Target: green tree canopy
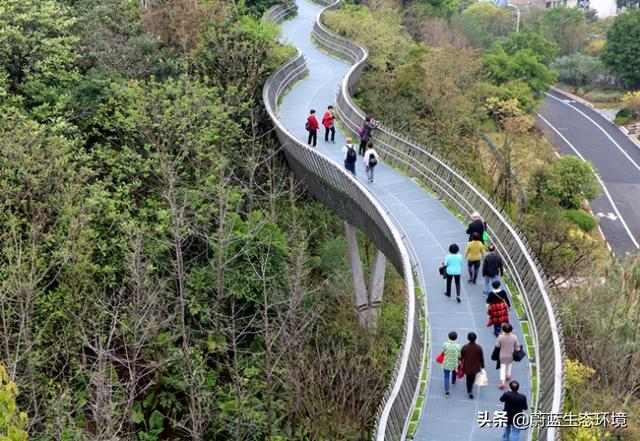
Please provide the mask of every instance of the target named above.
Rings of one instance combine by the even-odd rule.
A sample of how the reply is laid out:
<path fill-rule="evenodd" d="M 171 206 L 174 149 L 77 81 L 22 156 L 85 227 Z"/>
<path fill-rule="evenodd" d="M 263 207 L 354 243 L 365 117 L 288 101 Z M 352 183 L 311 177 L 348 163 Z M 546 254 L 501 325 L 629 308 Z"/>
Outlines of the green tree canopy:
<path fill-rule="evenodd" d="M 538 57 L 534 52 L 529 49 L 522 49 L 517 51 L 511 55 L 504 50 L 501 44 L 496 44 L 492 51 L 484 55 L 484 69 L 489 78 L 494 84 L 499 85 L 516 81 L 521 81 L 527 84 L 533 92 L 540 93 L 549 88 L 556 80 L 555 74 L 539 61 Z"/>
<path fill-rule="evenodd" d="M 541 36 L 538 32 L 528 31 L 524 31 L 510 34 L 506 40 L 502 44 L 503 48 L 507 54 L 514 55 L 518 50 L 525 49 L 529 49 L 530 50 L 539 57 L 539 61 L 546 65 L 549 65 L 559 52 L 560 48 L 556 43 Z"/>
<path fill-rule="evenodd" d="M 546 185 L 549 194 L 559 199 L 561 205 L 566 208 L 578 208 L 584 199 L 591 200 L 597 196 L 600 190 L 600 187 L 594 173 L 592 165 L 574 156 L 564 156 L 551 165 Z"/>
<path fill-rule="evenodd" d="M 511 32 L 515 30 L 515 22 L 510 11 L 504 8 L 500 8 L 490 3 L 481 2 L 473 4 L 463 11 L 454 21 L 464 34 L 474 46 L 485 49 L 490 49 L 496 40 L 504 38 Z"/>
<path fill-rule="evenodd" d="M 561 55 L 568 55 L 576 52 L 582 49 L 586 41 L 588 30 L 586 17 L 584 11 L 578 8 L 572 8 L 561 6 L 561 7 L 546 9 L 541 18 L 539 26 L 541 35 L 546 38 L 556 42 L 560 48 Z"/>
<path fill-rule="evenodd" d="M 628 85 L 633 88 L 640 86 L 640 9 L 627 12 L 616 17 L 613 25 L 607 35 L 607 40 L 602 58 L 603 61 L 610 70 L 614 74 Z"/>

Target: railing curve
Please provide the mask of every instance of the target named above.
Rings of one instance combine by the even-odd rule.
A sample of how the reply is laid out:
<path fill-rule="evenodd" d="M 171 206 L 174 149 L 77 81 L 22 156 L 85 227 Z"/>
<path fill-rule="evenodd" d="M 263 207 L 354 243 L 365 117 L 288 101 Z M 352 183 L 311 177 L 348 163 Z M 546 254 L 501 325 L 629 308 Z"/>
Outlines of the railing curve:
<path fill-rule="evenodd" d="M 386 162 L 418 178 L 441 199 L 451 204 L 458 213 L 468 216 L 477 210 L 487 222 L 492 242 L 502 256 L 510 278 L 523 299 L 525 311 L 531 326 L 535 349 L 533 368 L 537 371 L 538 386 L 535 403 L 538 411 L 557 413 L 561 411 L 564 397 L 563 374 L 564 344 L 559 323 L 556 319 L 554 307 L 547 289 L 547 280 L 522 232 L 510 222 L 489 196 L 484 194 L 467 178 L 449 163 L 439 158 L 419 144 L 381 125 L 373 136 L 376 148 Z M 322 22 L 323 12 L 339 8 L 340 2 L 331 0 L 314 0 L 326 6 L 316 17 L 312 34 L 318 44 L 324 49 L 354 64 L 342 82 L 336 101 L 337 114 L 344 127 L 355 136 L 366 114 L 353 102 L 351 94 L 360 77 L 368 57 L 368 51 L 357 43 L 337 35 L 327 29 Z M 539 439 L 543 441 L 559 439 L 559 431 L 553 427 L 541 428 Z M 378 440 L 385 439 L 387 421 L 381 415 L 378 426 Z"/>
<path fill-rule="evenodd" d="M 391 383 L 386 391 L 377 414 L 377 428 L 384 418 L 383 432 L 389 440 L 400 440 L 406 433 L 411 409 L 417 395 L 424 347 L 424 341 L 421 331 L 419 315 L 416 309 L 416 293 L 409 253 L 400 233 L 384 209 L 370 192 L 356 179 L 341 166 L 298 140 L 281 122 L 278 116 L 277 103 L 280 96 L 296 82 L 305 77 L 308 71 L 306 61 L 302 53 L 298 52 L 296 56 L 287 62 L 268 79 L 263 90 L 263 98 L 266 109 L 272 121 L 288 162 L 294 173 L 314 196 L 347 221 L 365 233 L 387 257 L 404 279 L 406 300 L 405 321 L 402 340 Z M 275 6 L 265 14 L 267 20 L 282 21 L 293 9 L 293 0 L 284 4 Z M 357 52 L 352 55 L 354 60 L 364 54 Z"/>

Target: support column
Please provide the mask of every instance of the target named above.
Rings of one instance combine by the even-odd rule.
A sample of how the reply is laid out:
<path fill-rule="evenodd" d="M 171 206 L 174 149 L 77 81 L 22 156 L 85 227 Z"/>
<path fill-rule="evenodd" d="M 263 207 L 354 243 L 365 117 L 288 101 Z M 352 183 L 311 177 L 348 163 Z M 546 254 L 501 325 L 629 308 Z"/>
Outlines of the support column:
<path fill-rule="evenodd" d="M 371 312 L 371 316 L 375 316 L 383 297 L 384 285 L 387 258 L 380 250 L 376 249 L 375 254 L 373 259 L 371 275 L 368 292 Z"/>
<path fill-rule="evenodd" d="M 360 257 L 355 228 L 345 221 L 345 233 L 347 241 L 351 269 L 354 288 L 354 306 L 359 318 L 360 325 L 366 325 L 369 320 L 369 305 L 366 286 L 365 286 L 362 263 Z"/>

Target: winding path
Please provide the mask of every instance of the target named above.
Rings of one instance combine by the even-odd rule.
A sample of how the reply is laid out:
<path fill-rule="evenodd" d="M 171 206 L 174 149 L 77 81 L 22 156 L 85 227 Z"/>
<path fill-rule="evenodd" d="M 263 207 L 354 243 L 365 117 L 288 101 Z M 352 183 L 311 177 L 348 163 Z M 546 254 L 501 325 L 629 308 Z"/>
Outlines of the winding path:
<path fill-rule="evenodd" d="M 465 225 L 413 179 L 382 163 L 376 169 L 375 183 L 367 184 L 361 157 L 357 157 L 357 177 L 371 192 L 389 213 L 397 227 L 407 237 L 412 257 L 412 264 L 416 266 L 420 284 L 426 293 L 426 307 L 428 312 L 431 349 L 427 393 L 418 428 L 414 439 L 435 441 L 480 440 L 500 440 L 500 428 L 479 428 L 477 422 L 478 412 L 502 410 L 498 399 L 501 394 L 497 387 L 498 375 L 489 358 L 495 339 L 487 325 L 485 298 L 481 291 L 481 284 L 473 285 L 466 283 L 463 275 L 461 305 L 443 295 L 443 280 L 436 273 L 450 243 L 457 242 L 464 250 L 467 240 Z M 284 126 L 305 143 L 307 134 L 303 125 L 310 108 L 316 109 L 320 118 L 327 106 L 333 102 L 340 83 L 350 66 L 346 63 L 319 50 L 311 41 L 311 32 L 314 19 L 322 7 L 306 0 L 297 0 L 298 15 L 282 25 L 283 39 L 300 49 L 308 60 L 309 76 L 297 84 L 284 98 L 279 108 L 280 119 Z M 443 392 L 443 371 L 435 361 L 450 330 L 458 331 L 460 343 L 466 343 L 466 333 L 473 331 L 479 335 L 478 342 L 484 347 L 490 385 L 476 391 L 474 400 L 468 398 L 463 381 L 453 387 L 451 398 L 445 398 Z M 341 149 L 345 142 L 343 134 L 338 131 L 335 144 L 324 142 L 323 130 L 319 133 L 317 150 L 340 165 L 344 162 Z M 527 360 L 513 365 L 513 377 L 522 383 L 522 392 L 530 396 L 530 366 Z M 510 318 L 515 325 L 518 338 L 522 343 L 523 336 L 514 311 Z M 526 440 L 528 435 L 524 432 L 521 439 Z"/>

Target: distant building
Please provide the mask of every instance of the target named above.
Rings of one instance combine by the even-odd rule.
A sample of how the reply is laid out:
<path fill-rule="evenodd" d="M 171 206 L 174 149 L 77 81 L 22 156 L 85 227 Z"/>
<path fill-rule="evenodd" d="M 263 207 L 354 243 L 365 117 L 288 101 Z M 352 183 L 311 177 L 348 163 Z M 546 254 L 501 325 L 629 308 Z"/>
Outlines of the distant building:
<path fill-rule="evenodd" d="M 617 15 L 617 9 L 616 0 L 510 0 L 508 3 L 515 5 L 522 9 L 533 8 L 552 8 L 561 6 L 574 7 L 580 6 L 586 9 L 589 8 L 596 10 L 598 18 L 605 18 Z M 505 0 L 499 0 L 495 2 L 500 6 L 507 3 Z"/>

